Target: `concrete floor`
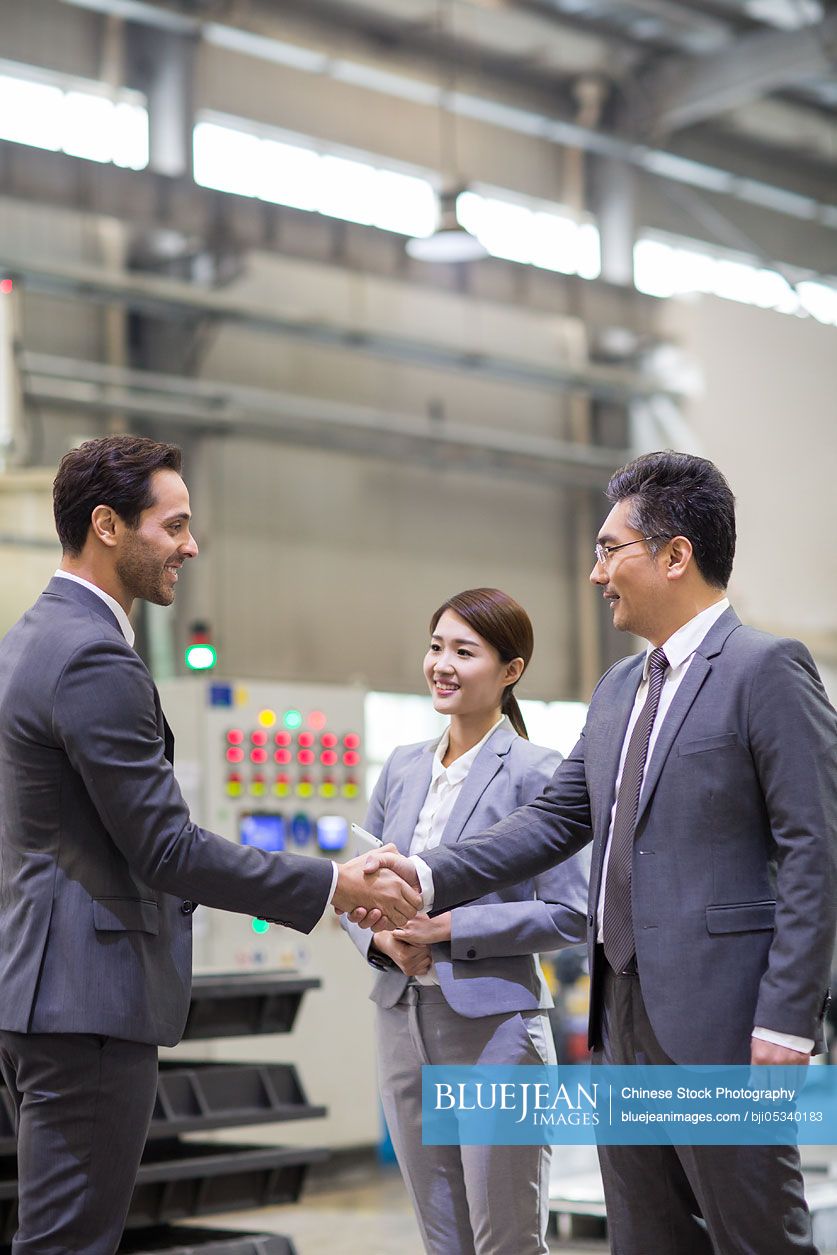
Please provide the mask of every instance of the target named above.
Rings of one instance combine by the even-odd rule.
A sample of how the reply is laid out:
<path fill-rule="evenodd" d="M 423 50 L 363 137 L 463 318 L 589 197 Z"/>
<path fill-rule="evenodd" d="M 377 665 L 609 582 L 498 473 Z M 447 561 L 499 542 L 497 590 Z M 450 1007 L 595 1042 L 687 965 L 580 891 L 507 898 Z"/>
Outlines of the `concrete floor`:
<path fill-rule="evenodd" d="M 415 1221 L 397 1167 L 380 1167 L 372 1158 L 362 1155 L 354 1161 L 341 1157 L 312 1171 L 300 1204 L 207 1218 L 200 1223 L 241 1232 L 283 1234 L 293 1240 L 299 1255 L 425 1255 Z M 820 1229 L 821 1255 L 837 1255 L 837 1148 L 805 1148 L 803 1153 L 807 1182 L 812 1194 L 829 1182 L 836 1197 L 827 1228 Z M 607 1255 L 609 1244 L 603 1237 L 584 1238 L 550 1236 L 549 1247 L 557 1255 Z"/>
<path fill-rule="evenodd" d="M 293 1239 L 299 1255 L 425 1255 L 415 1220 L 398 1171 L 393 1167 L 380 1167 L 365 1159 L 355 1167 L 342 1164 L 330 1173 L 326 1165 L 313 1176 L 299 1204 L 208 1218 L 201 1222 L 214 1228 L 266 1233 L 281 1233 Z M 551 1240 L 550 1249 L 563 1255 L 606 1255 L 608 1244 L 602 1240 L 576 1242 L 556 1239 Z"/>

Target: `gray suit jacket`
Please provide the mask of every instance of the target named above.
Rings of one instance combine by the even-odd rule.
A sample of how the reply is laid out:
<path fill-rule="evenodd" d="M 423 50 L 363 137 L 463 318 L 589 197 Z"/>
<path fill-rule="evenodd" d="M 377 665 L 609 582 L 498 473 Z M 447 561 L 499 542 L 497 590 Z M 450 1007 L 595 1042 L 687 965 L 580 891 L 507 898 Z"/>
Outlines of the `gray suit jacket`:
<path fill-rule="evenodd" d="M 589 859 L 584 851 L 562 865 L 498 890 L 453 911 L 451 941 L 431 947 L 442 992 L 453 1010 L 468 1017 L 537 1009 L 553 1005 L 533 955 L 584 941 Z M 517 736 L 507 719 L 500 724 L 478 754 L 460 790 L 441 840 L 448 847 L 492 824 L 537 795 L 560 762 L 560 755 Z M 367 829 L 407 854 L 429 786 L 437 740 L 396 748 L 385 765 L 374 790 L 366 822 Z M 392 1007 L 402 995 L 408 979 L 398 968 L 378 974 L 371 997 L 381 1007 Z M 368 953 L 372 934 L 349 923 L 343 924 L 364 956 Z"/>
<path fill-rule="evenodd" d="M 171 768 L 173 742 L 148 670 L 125 640 L 110 610 L 94 592 L 68 580 L 53 579 L 35 604 L 0 642 L 0 1029 L 21 1032 L 90 1033 L 173 1046 L 182 1035 L 189 1003 L 191 970 L 191 913 L 194 903 L 268 917 L 307 933 L 321 916 L 332 881 L 331 863 L 292 855 L 270 854 L 238 845 L 193 825 Z"/>
<path fill-rule="evenodd" d="M 694 656 L 663 723 L 647 770 L 637 821 L 631 893 L 638 967 L 649 1018 L 662 1048 L 676 1063 L 748 1063 L 750 1034 L 755 1025 L 820 1041 L 837 912 L 837 720 L 807 649 L 797 641 L 779 639 L 743 626 L 729 608 L 710 630 Z M 436 891 L 434 910 L 443 910 L 519 878 L 535 875 L 593 841 L 588 934 L 595 992 L 597 985 L 595 923 L 602 864 L 621 747 L 642 671 L 644 654 L 618 662 L 597 684 L 582 737 L 539 797 L 494 827 L 490 836 L 427 853 Z M 596 1005 L 591 1013 L 591 1041 L 597 1037 Z"/>

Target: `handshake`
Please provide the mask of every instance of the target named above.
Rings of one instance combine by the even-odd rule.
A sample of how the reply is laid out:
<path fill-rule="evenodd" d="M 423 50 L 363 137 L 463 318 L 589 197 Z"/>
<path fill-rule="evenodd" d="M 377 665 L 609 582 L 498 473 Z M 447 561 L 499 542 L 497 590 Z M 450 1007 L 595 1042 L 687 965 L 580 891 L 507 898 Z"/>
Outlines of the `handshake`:
<path fill-rule="evenodd" d="M 366 853 L 338 866 L 338 878 L 332 902 L 333 907 L 338 914 L 347 914 L 352 921 L 374 932 L 402 928 L 422 910 L 422 895 L 415 867 L 409 859 L 399 853 L 395 845 L 388 843 L 372 853 Z"/>

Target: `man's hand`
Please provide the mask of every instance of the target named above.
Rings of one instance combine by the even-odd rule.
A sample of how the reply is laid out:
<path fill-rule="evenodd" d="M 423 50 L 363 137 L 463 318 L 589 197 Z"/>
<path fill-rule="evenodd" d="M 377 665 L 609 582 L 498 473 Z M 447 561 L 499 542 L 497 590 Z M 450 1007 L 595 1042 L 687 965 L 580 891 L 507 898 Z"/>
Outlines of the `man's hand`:
<path fill-rule="evenodd" d="M 404 974 L 410 977 L 424 975 L 429 971 L 431 964 L 431 954 L 429 946 L 408 944 L 397 940 L 391 932 L 383 932 L 373 937 L 371 944 L 392 959 Z"/>
<path fill-rule="evenodd" d="M 410 859 L 398 852 L 395 846 L 389 845 L 366 855 L 365 870 L 369 875 L 383 868 L 391 869 L 405 882 L 420 893 L 420 883 L 415 866 Z"/>
<path fill-rule="evenodd" d="M 362 855 L 338 866 L 338 878 L 332 902 L 333 906 L 338 913 L 353 912 L 358 906 L 372 913 L 354 920 L 364 928 L 370 928 L 375 922 L 380 927 L 404 926 L 422 907 L 421 894 L 398 874 L 397 869 L 392 870 L 388 859 L 397 859 L 413 871 L 413 879 L 417 882 L 413 868 L 401 855 L 381 852 L 371 856 Z M 367 866 L 370 856 L 380 861 L 379 868 Z M 387 920 L 385 926 L 382 916 Z"/>
<path fill-rule="evenodd" d="M 811 1055 L 771 1043 L 756 1037 L 751 1037 L 751 1065 L 770 1066 L 802 1066 L 810 1064 Z"/>
<path fill-rule="evenodd" d="M 396 939 L 412 946 L 428 946 L 435 943 L 449 941 L 451 937 L 451 912 L 445 912 L 432 918 L 425 913 L 418 913 L 405 927 L 396 929 L 393 934 Z"/>

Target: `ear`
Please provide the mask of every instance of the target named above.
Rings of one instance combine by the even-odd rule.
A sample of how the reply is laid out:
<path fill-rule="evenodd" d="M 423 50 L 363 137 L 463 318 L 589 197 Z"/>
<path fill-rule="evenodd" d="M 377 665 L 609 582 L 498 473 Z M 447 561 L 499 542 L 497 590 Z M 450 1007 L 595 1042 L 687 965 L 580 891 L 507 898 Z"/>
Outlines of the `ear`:
<path fill-rule="evenodd" d="M 690 568 L 693 554 L 693 546 L 689 539 L 683 536 L 675 536 L 669 543 L 669 550 L 666 562 L 666 578 L 676 580 L 684 577 L 686 573 Z"/>
<path fill-rule="evenodd" d="M 507 685 L 516 683 L 522 674 L 525 666 L 524 659 L 517 657 L 506 664 L 504 682 Z"/>
<path fill-rule="evenodd" d="M 108 547 L 113 548 L 117 542 L 117 529 L 120 521 L 115 511 L 110 506 L 98 505 L 93 510 L 91 516 L 91 526 L 96 539 Z"/>

